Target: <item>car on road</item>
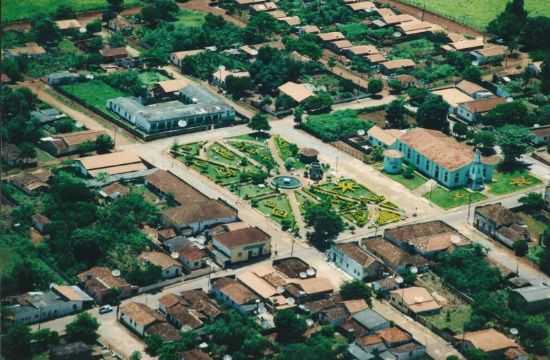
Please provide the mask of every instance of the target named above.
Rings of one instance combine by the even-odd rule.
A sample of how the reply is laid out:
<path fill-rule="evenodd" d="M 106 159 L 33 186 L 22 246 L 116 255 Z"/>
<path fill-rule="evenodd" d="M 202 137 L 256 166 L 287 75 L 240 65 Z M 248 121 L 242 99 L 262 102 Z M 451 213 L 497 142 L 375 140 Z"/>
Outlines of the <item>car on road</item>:
<path fill-rule="evenodd" d="M 104 305 L 99 308 L 99 314 L 105 314 L 110 312 L 113 311 L 113 307 L 110 305 Z"/>

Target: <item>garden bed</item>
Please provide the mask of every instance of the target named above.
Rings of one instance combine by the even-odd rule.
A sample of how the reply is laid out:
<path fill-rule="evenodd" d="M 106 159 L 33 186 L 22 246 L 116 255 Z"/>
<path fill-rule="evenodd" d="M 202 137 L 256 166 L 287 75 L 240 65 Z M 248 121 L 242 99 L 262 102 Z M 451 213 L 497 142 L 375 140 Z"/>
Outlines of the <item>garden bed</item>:
<path fill-rule="evenodd" d="M 288 199 L 286 195 L 282 194 L 278 194 L 273 196 L 262 199 L 258 201 L 252 201 L 253 206 L 255 207 L 267 216 L 278 223 L 282 225 L 286 222 L 288 222 L 289 227 L 294 227 L 295 219 Z"/>
<path fill-rule="evenodd" d="M 495 170 L 492 181 L 488 186 L 489 188 L 489 192 L 496 195 L 501 195 L 511 193 L 528 188 L 541 183 L 539 179 L 532 175 L 531 176 L 527 170 L 520 170 L 509 172 L 504 172 Z"/>

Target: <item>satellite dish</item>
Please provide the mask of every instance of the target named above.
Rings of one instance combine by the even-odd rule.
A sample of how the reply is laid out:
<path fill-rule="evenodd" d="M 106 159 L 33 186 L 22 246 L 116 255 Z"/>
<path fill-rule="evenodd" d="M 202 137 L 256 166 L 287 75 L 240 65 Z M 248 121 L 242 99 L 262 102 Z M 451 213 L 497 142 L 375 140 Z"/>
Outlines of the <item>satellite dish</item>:
<path fill-rule="evenodd" d="M 316 276 L 315 275 L 316 273 L 314 269 L 310 268 L 308 270 L 307 268 L 306 274 L 310 277 Z"/>
<path fill-rule="evenodd" d="M 397 276 L 395 279 L 395 281 L 397 284 L 401 284 L 405 281 L 404 280 L 401 276 Z"/>
<path fill-rule="evenodd" d="M 366 130 L 360 129 L 357 131 L 357 135 L 360 136 L 364 136 L 366 132 L 364 131 Z"/>
<path fill-rule="evenodd" d="M 111 273 L 112 275 L 112 276 L 116 277 L 120 277 L 121 273 L 120 270 L 116 269 L 114 271 L 113 269 Z"/>
<path fill-rule="evenodd" d="M 203 342 L 198 345 L 198 346 L 200 349 L 204 349 L 208 348 L 208 344 L 205 342 Z"/>
<path fill-rule="evenodd" d="M 410 267 L 409 271 L 413 274 L 417 274 L 418 272 L 418 268 L 414 266 Z"/>
<path fill-rule="evenodd" d="M 178 121 L 178 126 L 182 128 L 186 127 L 188 125 L 187 121 L 183 120 L 179 120 L 181 121 Z"/>
<path fill-rule="evenodd" d="M 299 275 L 300 278 L 303 279 L 307 278 L 307 276 L 306 272 L 300 272 Z"/>
<path fill-rule="evenodd" d="M 510 328 L 509 332 L 510 332 L 511 335 L 517 336 L 519 333 L 518 329 L 516 328 Z"/>
<path fill-rule="evenodd" d="M 450 240 L 451 243 L 457 245 L 455 244 L 459 244 L 461 241 L 460 242 L 460 237 L 456 235 L 451 235 Z"/>
<path fill-rule="evenodd" d="M 177 252 L 173 252 L 170 254 L 171 258 L 176 259 L 180 258 L 179 257 L 179 254 Z"/>
<path fill-rule="evenodd" d="M 276 292 L 279 294 L 282 294 L 285 290 L 285 288 L 281 286 L 280 286 L 276 288 Z"/>
<path fill-rule="evenodd" d="M 286 299 L 288 305 L 292 305 L 291 306 L 295 304 L 295 299 L 291 297 L 290 297 Z"/>

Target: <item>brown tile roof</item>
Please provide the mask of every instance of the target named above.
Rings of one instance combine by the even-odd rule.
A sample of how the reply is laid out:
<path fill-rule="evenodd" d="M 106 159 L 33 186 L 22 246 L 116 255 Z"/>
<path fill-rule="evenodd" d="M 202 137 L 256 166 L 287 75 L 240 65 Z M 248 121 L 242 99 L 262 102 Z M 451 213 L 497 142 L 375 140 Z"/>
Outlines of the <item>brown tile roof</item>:
<path fill-rule="evenodd" d="M 394 131 L 383 129 L 376 125 L 372 127 L 367 132 L 368 136 L 373 137 L 387 146 L 390 146 L 394 144 L 398 138 L 402 136 L 403 132 L 399 131 Z"/>
<path fill-rule="evenodd" d="M 441 307 L 434 299 L 431 295 L 425 288 L 419 287 L 411 287 L 407 288 L 404 288 L 391 291 L 391 294 L 401 299 L 406 305 L 409 309 L 415 313 L 420 313 L 433 310 L 440 309 Z"/>
<path fill-rule="evenodd" d="M 399 226 L 394 228 L 386 229 L 383 236 L 388 239 L 394 239 L 400 242 L 407 243 L 425 251 L 430 251 L 445 250 L 454 246 L 461 246 L 469 244 L 471 242 L 455 229 L 442 221 L 437 220 L 428 222 Z"/>
<path fill-rule="evenodd" d="M 470 332 L 466 332 L 462 335 L 455 336 L 459 341 L 463 339 L 470 342 L 473 346 L 482 351 L 486 352 L 490 352 L 504 350 L 510 348 L 518 348 L 519 346 L 515 341 L 509 338 L 500 332 L 492 328 L 482 330 Z"/>
<path fill-rule="evenodd" d="M 22 46 L 10 49 L 8 50 L 16 55 L 40 55 L 46 53 L 46 50 L 35 42 L 29 42 Z"/>
<path fill-rule="evenodd" d="M 379 257 L 389 266 L 394 269 L 399 268 L 397 267 L 408 265 L 420 267 L 426 266 L 429 262 L 424 257 L 417 255 L 411 255 L 388 241 L 380 237 L 363 240 L 363 245 L 370 251 Z"/>
<path fill-rule="evenodd" d="M 493 109 L 498 105 L 506 103 L 506 99 L 502 97 L 492 97 L 490 98 L 480 99 L 463 103 L 462 106 L 466 107 L 470 111 L 474 113 L 480 113 L 480 114 L 488 112 Z"/>
<path fill-rule="evenodd" d="M 375 335 L 368 335 L 362 336 L 356 339 L 357 343 L 361 346 L 366 347 L 382 343 L 383 341 L 381 336 L 377 334 L 373 334 Z"/>
<path fill-rule="evenodd" d="M 158 322 L 152 324 L 147 327 L 146 332 L 149 335 L 157 335 L 161 337 L 165 341 L 175 341 L 181 338 L 180 330 L 179 332 L 175 327 L 170 324 L 166 322 Z"/>
<path fill-rule="evenodd" d="M 190 81 L 184 78 L 180 78 L 182 79 L 173 79 L 169 80 L 161 81 L 156 84 L 163 92 L 167 93 L 171 93 L 179 91 L 186 87 L 186 86 L 190 84 Z"/>
<path fill-rule="evenodd" d="M 205 317 L 214 318 L 221 314 L 222 312 L 220 308 L 216 302 L 212 299 L 201 289 L 194 289 L 192 290 L 187 290 L 180 293 L 180 296 L 187 305 L 198 312 L 204 315 Z"/>
<path fill-rule="evenodd" d="M 89 269 L 77 275 L 80 281 L 86 283 L 91 280 L 97 280 L 101 287 L 106 288 L 123 288 L 129 286 L 125 279 L 120 277 L 116 277 L 112 275 L 112 270 L 108 268 L 96 266 Z M 88 284 L 85 285 L 88 287 Z"/>
<path fill-rule="evenodd" d="M 391 328 L 384 329 L 377 332 L 378 336 L 387 344 L 391 344 L 407 342 L 412 340 L 412 336 L 403 330 L 397 327 L 389 327 Z"/>
<path fill-rule="evenodd" d="M 108 195 L 111 195 L 115 193 L 119 193 L 121 195 L 125 195 L 129 194 L 130 190 L 129 188 L 117 182 L 108 185 L 102 188 L 101 191 Z"/>
<path fill-rule="evenodd" d="M 368 306 L 367 302 L 363 299 L 355 299 L 353 300 L 347 300 L 342 302 L 342 303 L 346 308 L 349 313 L 353 315 L 354 314 L 358 312 L 362 311 L 370 307 Z"/>
<path fill-rule="evenodd" d="M 155 311 L 146 305 L 138 302 L 131 301 L 120 307 L 120 313 L 125 315 L 130 318 L 134 321 L 139 325 L 145 327 L 150 325 L 158 321 L 165 321 L 161 314 Z"/>
<path fill-rule="evenodd" d="M 283 21 L 289 25 L 291 26 L 295 26 L 300 25 L 301 21 L 301 19 L 297 16 L 288 16 L 286 17 L 278 18 L 279 21 Z"/>
<path fill-rule="evenodd" d="M 370 255 L 363 249 L 355 243 L 344 243 L 340 244 L 335 244 L 336 248 L 345 254 L 359 264 L 364 267 L 366 267 L 376 262 L 376 259 Z"/>
<path fill-rule="evenodd" d="M 278 87 L 278 90 L 284 94 L 290 97 L 294 100 L 299 103 L 314 95 L 314 92 L 306 85 L 297 83 L 290 81 Z"/>
<path fill-rule="evenodd" d="M 337 321 L 347 318 L 350 314 L 347 310 L 345 306 L 342 304 L 336 304 L 336 305 L 323 309 L 320 313 L 322 314 L 323 318 L 330 322 Z"/>
<path fill-rule="evenodd" d="M 357 11 L 366 10 L 376 9 L 376 5 L 372 2 L 368 1 L 363 1 L 361 2 L 357 2 L 349 4 L 348 5 L 353 11 Z"/>
<path fill-rule="evenodd" d="M 469 50 L 479 48 L 484 46 L 483 40 L 482 38 L 478 38 L 476 39 L 470 39 L 462 40 L 455 42 L 449 44 L 450 47 L 455 50 L 460 51 Z"/>
<path fill-rule="evenodd" d="M 31 192 L 40 188 L 48 188 L 49 186 L 46 181 L 41 179 L 33 173 L 22 173 L 9 178 L 9 181 L 13 183 L 16 186 L 27 191 Z"/>
<path fill-rule="evenodd" d="M 441 167 L 451 171 L 461 168 L 471 163 L 474 159 L 474 152 L 473 147 L 467 145 L 459 142 L 455 139 L 439 131 L 435 130 L 420 128 L 414 128 L 409 131 L 400 137 L 399 141 L 407 145 Z"/>
<path fill-rule="evenodd" d="M 167 308 L 171 307 L 181 302 L 181 299 L 177 295 L 172 293 L 167 293 L 169 294 L 164 295 L 158 300 L 159 304 Z"/>
<path fill-rule="evenodd" d="M 334 46 L 339 49 L 347 49 L 353 46 L 353 45 L 349 40 L 343 39 L 344 40 L 340 40 L 332 42 L 333 46 Z"/>
<path fill-rule="evenodd" d="M 180 256 L 191 262 L 199 260 L 207 257 L 208 255 L 206 251 L 207 250 L 201 249 L 192 243 L 188 243 L 190 244 L 187 244 L 181 249 L 178 252 Z"/>
<path fill-rule="evenodd" d="M 225 277 L 227 278 L 220 278 L 212 280 L 213 287 L 218 289 L 222 293 L 229 298 L 235 303 L 241 305 L 251 303 L 257 299 L 259 299 L 254 293 L 245 286 L 239 282 L 234 279 Z"/>
<path fill-rule="evenodd" d="M 367 58 L 370 62 L 374 63 L 378 63 L 383 62 L 386 60 L 385 56 L 381 54 L 374 54 L 372 55 L 368 55 Z"/>
<path fill-rule="evenodd" d="M 182 327 L 189 329 L 196 329 L 202 326 L 203 322 L 199 319 L 200 315 L 194 310 L 189 308 L 185 305 L 181 303 L 178 303 L 166 309 L 167 313 L 172 317 L 177 320 Z"/>
<path fill-rule="evenodd" d="M 64 30 L 81 28 L 82 26 L 80 22 L 76 19 L 68 19 L 64 20 L 60 20 L 54 22 L 60 30 Z"/>
<path fill-rule="evenodd" d="M 218 200 L 207 199 L 198 203 L 196 202 L 167 209 L 162 212 L 165 217 L 176 224 L 189 224 L 201 221 L 228 218 L 237 216 L 237 211 Z"/>
<path fill-rule="evenodd" d="M 145 179 L 148 183 L 165 194 L 172 194 L 175 200 L 181 205 L 197 202 L 202 202 L 208 199 L 206 196 L 170 172 L 163 170 L 158 170 L 151 174 L 146 176 Z"/>
<path fill-rule="evenodd" d="M 182 355 L 182 359 L 180 360 L 214 360 L 208 354 L 202 351 L 197 349 L 193 349 L 194 350 L 185 351 Z"/>
<path fill-rule="evenodd" d="M 380 54 L 379 53 L 379 51 L 375 46 L 371 45 L 356 45 L 358 46 L 353 46 L 348 48 L 347 51 L 349 51 L 355 55 L 361 56 L 366 55 Z"/>
<path fill-rule="evenodd" d="M 176 233 L 174 229 L 172 228 L 167 228 L 159 230 L 158 231 L 159 238 L 161 238 L 164 240 L 167 240 L 172 238 L 176 236 Z"/>
<path fill-rule="evenodd" d="M 77 159 L 88 172 L 97 171 L 105 171 L 110 173 L 110 169 L 123 166 L 130 165 L 139 165 L 144 169 L 146 168 L 139 156 L 132 152 L 128 151 L 122 151 L 118 152 L 85 157 Z"/>
<path fill-rule="evenodd" d="M 314 25 L 306 25 L 302 27 L 302 31 L 306 33 L 312 33 L 316 34 L 320 32 L 320 28 Z"/>
<path fill-rule="evenodd" d="M 270 240 L 270 236 L 266 233 L 260 229 L 256 227 L 247 228 L 231 231 L 214 236 L 213 239 L 219 242 L 225 246 L 231 248 L 261 242 L 266 242 Z"/>
<path fill-rule="evenodd" d="M 397 60 L 391 60 L 383 62 L 381 65 L 388 70 L 394 70 L 409 67 L 413 67 L 416 65 L 414 61 L 410 59 L 399 59 Z"/>
<path fill-rule="evenodd" d="M 398 15 L 395 15 L 383 17 L 383 20 L 386 24 L 391 25 L 415 21 L 417 19 L 412 16 L 408 14 L 402 14 Z"/>
<path fill-rule="evenodd" d="M 484 48 L 477 50 L 475 50 L 475 54 L 476 52 L 484 57 L 488 57 L 503 56 L 506 54 L 508 48 L 504 46 L 491 46 L 489 47 Z"/>
<path fill-rule="evenodd" d="M 531 133 L 535 136 L 539 137 L 543 137 L 550 136 L 550 125 L 544 125 L 546 126 L 535 127 L 530 129 Z"/>
<path fill-rule="evenodd" d="M 128 56 L 128 52 L 125 47 L 119 47 L 115 48 L 105 48 L 100 50 L 100 54 L 104 57 L 108 57 L 106 58 L 113 57 L 126 57 Z"/>
<path fill-rule="evenodd" d="M 517 214 L 503 206 L 501 203 L 495 203 L 476 207 L 475 212 L 495 223 L 497 227 L 503 226 L 507 226 L 511 225 L 516 222 L 519 222 L 519 218 Z"/>
<path fill-rule="evenodd" d="M 183 266 L 177 261 L 170 256 L 162 252 L 156 251 L 151 251 L 149 252 L 143 252 L 137 257 L 141 260 L 146 261 L 152 264 L 160 267 L 164 270 L 173 267 L 179 267 Z"/>
<path fill-rule="evenodd" d="M 341 40 L 345 39 L 345 36 L 340 32 L 330 32 L 328 33 L 322 33 L 318 34 L 318 37 L 323 41 L 330 42 L 334 41 Z"/>
<path fill-rule="evenodd" d="M 276 19 L 278 19 L 282 18 L 287 17 L 287 15 L 284 11 L 280 10 L 276 10 L 267 12 L 267 13 Z"/>
<path fill-rule="evenodd" d="M 433 94 L 441 96 L 444 100 L 452 106 L 456 107 L 460 104 L 474 100 L 473 98 L 465 93 L 454 87 L 450 87 L 432 91 Z"/>
<path fill-rule="evenodd" d="M 460 90 L 470 96 L 473 96 L 475 93 L 480 92 L 488 91 L 488 90 L 481 86 L 477 84 L 467 80 L 463 80 L 456 84 L 456 88 Z"/>

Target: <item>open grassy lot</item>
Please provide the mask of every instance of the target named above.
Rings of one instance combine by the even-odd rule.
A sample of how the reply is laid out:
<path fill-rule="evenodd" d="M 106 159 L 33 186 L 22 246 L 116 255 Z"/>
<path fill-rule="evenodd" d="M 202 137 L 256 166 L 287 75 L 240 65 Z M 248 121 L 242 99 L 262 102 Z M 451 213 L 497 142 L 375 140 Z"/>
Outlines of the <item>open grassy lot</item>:
<path fill-rule="evenodd" d="M 488 23 L 504 10 L 508 0 L 456 0 L 452 1 L 448 0 L 399 0 L 399 1 L 417 6 L 421 8 L 425 7 L 428 10 L 479 30 L 484 30 Z M 550 6 L 547 0 L 525 0 L 525 6 L 531 15 L 539 15 L 550 16 Z"/>
<path fill-rule="evenodd" d="M 1 18 L 2 22 L 9 22 L 28 19 L 37 14 L 53 14 L 60 5 L 67 5 L 72 7 L 76 12 L 80 12 L 94 10 L 98 10 L 106 8 L 107 4 L 106 0 L 80 0 L 76 1 L 66 0 L 3 0 L 1 3 Z M 137 0 L 125 0 L 124 3 L 126 7 L 138 5 L 141 1 Z"/>
<path fill-rule="evenodd" d="M 161 81 L 168 80 L 169 78 L 162 74 L 158 72 L 154 71 L 145 71 L 147 72 L 143 72 L 139 73 L 138 78 L 147 86 L 151 86 Z"/>
<path fill-rule="evenodd" d="M 419 187 L 424 184 L 427 180 L 427 179 L 420 175 L 416 172 L 413 172 L 413 177 L 409 179 L 409 178 L 404 177 L 402 173 L 396 174 L 389 174 L 383 171 L 381 172 L 393 180 L 398 182 L 405 186 L 407 188 L 411 190 L 413 190 Z"/>
<path fill-rule="evenodd" d="M 106 107 L 107 100 L 117 97 L 128 96 L 128 95 L 112 87 L 100 80 L 92 80 L 92 81 L 63 85 L 62 89 L 76 97 L 86 104 L 94 108 L 100 112 L 113 117 L 113 113 L 109 112 Z"/>
<path fill-rule="evenodd" d="M 203 25 L 206 14 L 207 13 L 186 9 L 182 9 L 178 15 L 176 20 L 175 25 L 181 27 L 199 27 Z"/>
<path fill-rule="evenodd" d="M 541 181 L 537 178 L 529 174 L 528 170 L 518 170 L 516 171 L 508 172 L 504 172 L 496 171 L 493 175 L 493 180 L 491 184 L 489 184 L 489 191 L 493 194 L 497 195 L 501 195 L 510 193 L 514 192 L 539 184 Z"/>
<path fill-rule="evenodd" d="M 471 192 L 464 189 L 447 190 L 443 188 L 438 186 L 431 191 L 425 194 L 424 197 L 430 200 L 441 208 L 448 209 L 468 204 L 470 198 L 472 203 L 474 203 L 486 199 L 487 197 L 481 193 L 477 192 Z"/>

